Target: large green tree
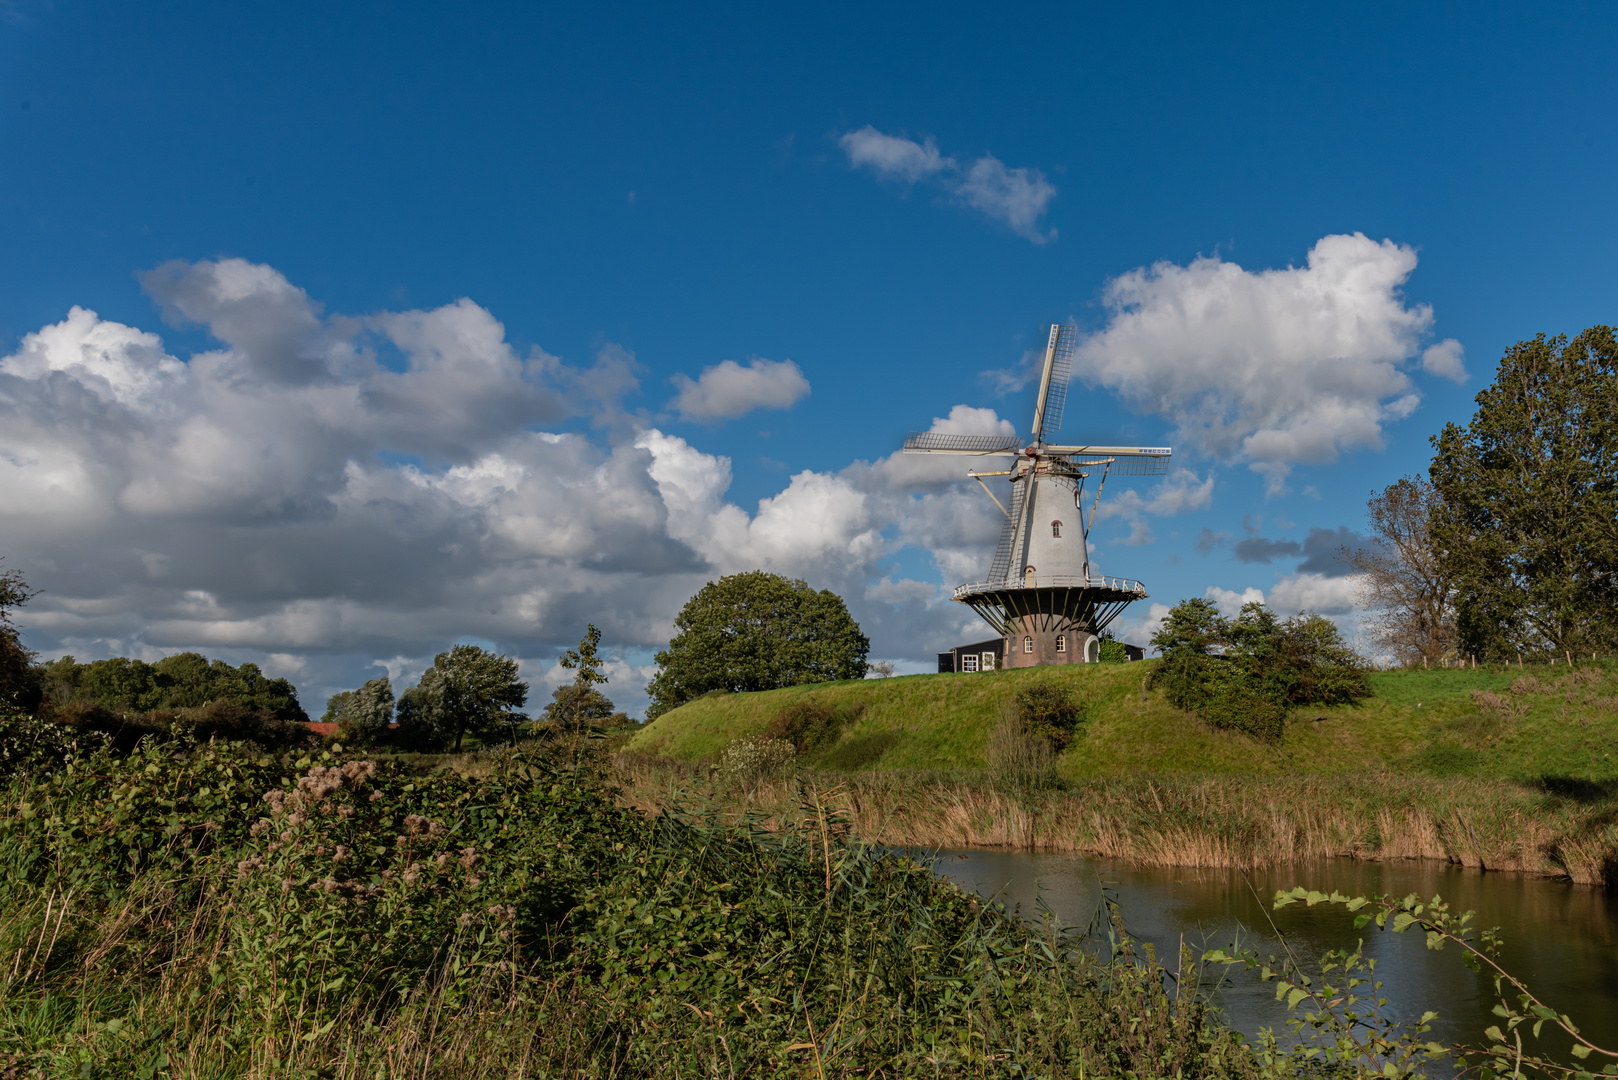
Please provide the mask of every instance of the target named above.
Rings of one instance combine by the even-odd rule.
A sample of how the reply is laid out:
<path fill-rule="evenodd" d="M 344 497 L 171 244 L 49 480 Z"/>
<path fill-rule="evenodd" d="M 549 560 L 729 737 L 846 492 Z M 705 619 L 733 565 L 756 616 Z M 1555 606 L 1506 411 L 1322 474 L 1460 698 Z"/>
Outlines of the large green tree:
<path fill-rule="evenodd" d="M 1493 384 L 1476 396 L 1477 410 L 1468 426 L 1450 424 L 1433 440 L 1436 452 L 1429 474 L 1444 506 L 1433 527 L 1442 565 L 1455 584 L 1456 629 L 1461 652 L 1499 660 L 1520 652 L 1609 651 L 1618 646 L 1618 341 L 1611 326 L 1595 326 L 1573 338 L 1540 336 L 1508 348 Z"/>
<path fill-rule="evenodd" d="M 826 590 L 815 591 L 804 582 L 759 570 L 726 576 L 707 584 L 687 603 L 675 621 L 676 635 L 655 659 L 660 669 L 649 685 L 648 720 L 712 690 L 755 691 L 824 681 L 864 678 L 870 644 L 838 595 Z"/>
<path fill-rule="evenodd" d="M 356 690 L 340 692 L 329 699 L 322 721 L 339 723 L 342 739 L 361 745 L 379 745 L 386 737 L 394 715 L 395 699 L 390 680 L 384 676 L 366 682 Z"/>
<path fill-rule="evenodd" d="M 468 731 L 485 741 L 515 741 L 519 725 L 528 718 L 519 711 L 526 701 L 529 685 L 518 678 L 519 665 L 515 659 L 472 645 L 455 645 L 450 651 L 439 654 L 416 686 L 402 694 L 396 710 L 402 742 L 422 749 L 435 748 L 451 743 L 458 752 Z"/>

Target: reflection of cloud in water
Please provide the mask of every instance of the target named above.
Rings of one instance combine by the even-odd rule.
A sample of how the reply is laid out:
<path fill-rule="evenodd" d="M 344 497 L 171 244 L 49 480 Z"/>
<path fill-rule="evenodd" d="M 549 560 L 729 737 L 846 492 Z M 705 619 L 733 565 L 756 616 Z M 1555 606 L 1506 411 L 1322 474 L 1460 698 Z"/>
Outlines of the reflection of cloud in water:
<path fill-rule="evenodd" d="M 1274 892 L 1300 885 L 1330 893 L 1442 896 L 1456 912 L 1475 909 L 1478 928 L 1499 926 L 1506 943 L 1501 961 L 1545 1002 L 1566 1013 L 1596 1044 L 1612 1047 L 1618 1038 L 1618 900 L 1599 889 L 1516 874 L 1479 872 L 1433 862 L 1379 863 L 1339 860 L 1249 871 L 1250 885 L 1237 870 L 1122 867 L 1077 856 L 995 851 L 942 851 L 934 865 L 943 876 L 984 895 L 993 895 L 1026 918 L 1038 920 L 1038 901 L 1042 899 L 1064 926 L 1089 926 L 1101 900 L 1103 884 L 1118 901 L 1126 927 L 1171 967 L 1182 940 L 1197 953 L 1238 940 L 1263 956 L 1282 952 L 1270 919 L 1311 975 L 1319 973 L 1311 961 L 1329 949 L 1350 948 L 1361 933 L 1394 1018 L 1412 1021 L 1428 1008 L 1440 1012 L 1430 1037 L 1449 1043 L 1481 1043 L 1495 1000 L 1490 979 L 1466 969 L 1457 950 L 1429 951 L 1421 934 L 1353 929 L 1353 915 L 1336 905 L 1269 910 Z M 1250 1035 L 1266 1026 L 1285 1036 L 1285 1011 L 1275 999 L 1275 987 L 1236 966 L 1214 999 L 1232 1024 Z M 1552 1042 L 1548 1029 L 1544 1048 L 1569 1061 L 1565 1038 Z"/>

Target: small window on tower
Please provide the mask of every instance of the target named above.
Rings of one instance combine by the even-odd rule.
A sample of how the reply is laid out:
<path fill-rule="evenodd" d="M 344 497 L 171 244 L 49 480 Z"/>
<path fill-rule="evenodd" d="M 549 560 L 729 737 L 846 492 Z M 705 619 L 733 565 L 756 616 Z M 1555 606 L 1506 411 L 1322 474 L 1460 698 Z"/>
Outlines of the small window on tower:
<path fill-rule="evenodd" d="M 1065 635 L 1057 635 L 1055 642 L 1055 647 L 1057 652 L 1066 652 L 1066 639 Z"/>
<path fill-rule="evenodd" d="M 1062 524 L 1060 520 L 1056 520 L 1051 523 L 1053 537 L 1060 538 L 1062 533 Z"/>
<path fill-rule="evenodd" d="M 975 655 L 968 654 L 961 657 L 961 670 L 964 672 L 976 672 L 978 669 L 978 657 Z"/>
<path fill-rule="evenodd" d="M 1030 636 L 1025 636 L 1023 644 L 1023 651 L 1026 653 L 1033 653 L 1034 649 L 1034 639 Z"/>

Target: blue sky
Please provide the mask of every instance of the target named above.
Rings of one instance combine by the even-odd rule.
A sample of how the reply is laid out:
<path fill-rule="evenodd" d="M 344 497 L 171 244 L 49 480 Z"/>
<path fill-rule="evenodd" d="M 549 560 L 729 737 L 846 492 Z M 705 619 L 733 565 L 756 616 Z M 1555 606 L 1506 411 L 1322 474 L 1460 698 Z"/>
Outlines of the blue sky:
<path fill-rule="evenodd" d="M 1607 51 L 1618 25 L 1612 5 L 1032 6 L 987 16 L 976 6 L 719 7 L 100 4 L 0 4 L 0 472 L 0 554 L 46 592 L 22 614 L 28 642 L 43 653 L 162 655 L 189 646 L 292 676 L 315 712 L 329 693 L 386 670 L 403 684 L 452 639 L 480 640 L 520 656 L 537 686 L 592 619 L 620 661 L 611 690 L 631 708 L 680 602 L 714 574 L 764 565 L 843 592 L 883 656 L 915 669 L 973 625 L 939 595 L 988 561 L 994 510 L 953 474 L 888 459 L 909 427 L 1030 423 L 1031 390 L 1013 388 L 1044 322 L 1076 321 L 1088 336 L 1064 434 L 1176 445 L 1177 478 L 1122 486 L 1094 537 L 1104 571 L 1144 579 L 1157 601 L 1258 590 L 1277 604 L 1326 609 L 1352 626 L 1348 582 L 1321 552 L 1362 523 L 1368 492 L 1426 464 L 1428 435 L 1466 416 L 1505 346 L 1613 319 L 1617 76 Z M 1146 631 L 1151 606 L 1136 605 L 1121 624 Z"/>

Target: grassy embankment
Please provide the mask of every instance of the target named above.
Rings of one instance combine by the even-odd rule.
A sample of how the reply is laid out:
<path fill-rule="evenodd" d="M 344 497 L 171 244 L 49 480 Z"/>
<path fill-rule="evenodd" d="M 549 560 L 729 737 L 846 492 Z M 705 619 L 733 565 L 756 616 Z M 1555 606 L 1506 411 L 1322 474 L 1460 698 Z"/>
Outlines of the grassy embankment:
<path fill-rule="evenodd" d="M 1368 859 L 1437 858 L 1474 866 L 1567 876 L 1581 883 L 1618 883 L 1618 680 L 1611 664 L 1566 667 L 1382 672 L 1371 676 L 1375 696 L 1357 705 L 1300 711 L 1276 745 L 1216 730 L 1141 688 L 1146 665 L 1092 665 L 967 675 L 928 675 L 706 697 L 664 715 L 635 735 L 620 760 L 637 799 L 652 805 L 670 781 L 702 784 L 708 762 L 734 739 L 761 733 L 784 705 L 809 695 L 853 718 L 836 742 L 800 759 L 801 777 L 821 788 L 840 786 L 858 830 L 870 840 L 944 847 L 1009 846 L 1084 853 L 1162 865 L 1247 866 L 1339 854 Z M 1005 783 L 986 769 L 986 742 L 1017 690 L 1036 681 L 1057 681 L 1090 703 L 1090 719 L 1057 763 L 1055 781 L 1032 787 Z M 791 804 L 801 779 L 764 784 L 748 800 L 770 811 Z"/>

